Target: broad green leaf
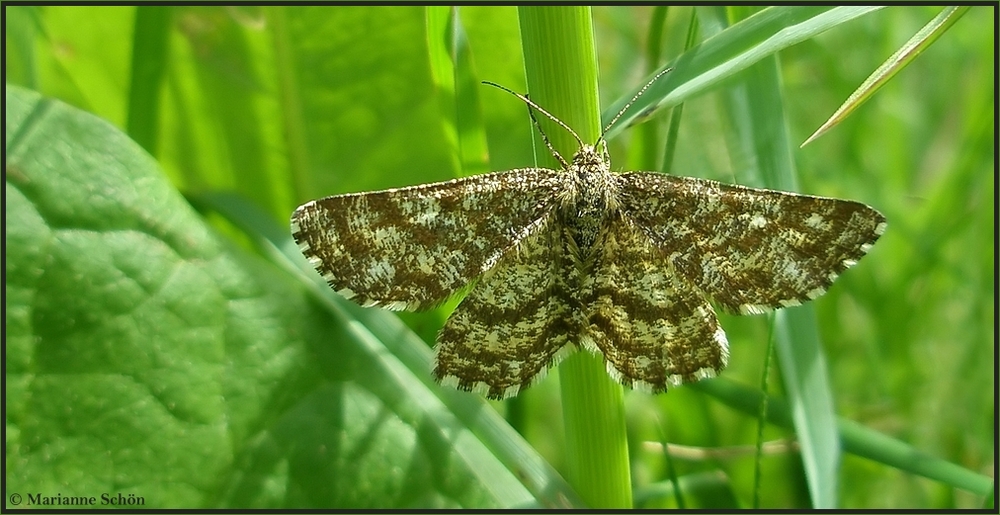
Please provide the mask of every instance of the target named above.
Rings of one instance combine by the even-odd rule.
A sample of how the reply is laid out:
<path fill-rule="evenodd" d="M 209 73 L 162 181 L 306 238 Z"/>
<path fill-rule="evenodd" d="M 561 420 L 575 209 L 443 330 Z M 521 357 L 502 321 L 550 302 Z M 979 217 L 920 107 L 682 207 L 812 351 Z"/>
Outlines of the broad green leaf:
<path fill-rule="evenodd" d="M 209 494 L 232 469 L 234 454 L 252 434 L 261 432 L 260 418 L 275 407 L 272 390 L 282 381 L 300 374 L 309 354 L 303 339 L 289 339 L 281 320 L 299 321 L 307 310 L 303 301 L 276 303 L 277 298 L 295 298 L 294 292 L 279 283 L 254 279 L 270 267 L 231 255 L 157 171 L 156 163 L 127 138 L 99 119 L 9 85 L 6 90 L 6 288 L 9 343 L 6 365 L 7 427 L 19 436 L 8 441 L 8 483 L 13 491 L 91 495 L 119 491 L 145 497 L 148 508 L 210 506 Z"/>
<path fill-rule="evenodd" d="M 402 324 L 397 316 L 383 310 L 362 308 L 336 295 L 305 259 L 283 227 L 277 227 L 258 210 L 239 197 L 229 194 L 210 194 L 196 196 L 198 204 L 218 211 L 252 237 L 274 261 L 297 276 L 308 288 L 329 313 L 348 328 L 349 336 L 372 363 L 373 367 L 403 367 L 412 372 L 391 371 L 378 379 L 388 383 L 398 383 L 399 388 L 413 396 L 426 395 L 428 390 L 474 433 L 491 452 L 518 477 L 527 489 L 535 495 L 539 504 L 548 507 L 579 507 L 583 504 L 561 477 L 491 408 L 479 397 L 437 385 L 426 372 L 432 368 L 431 353 L 424 341 Z M 448 414 L 438 411 L 443 418 Z"/>
<path fill-rule="evenodd" d="M 142 496 L 147 508 L 260 507 L 512 507 L 538 504 L 523 486 L 521 477 L 503 464 L 476 434 L 504 433 L 502 419 L 453 413 L 428 386 L 428 349 L 392 316 L 375 312 L 389 322 L 389 334 L 373 332 L 380 320 L 352 321 L 372 314 L 352 305 L 350 318 L 339 309 L 322 308 L 282 269 L 250 257 L 220 241 L 162 175 L 152 158 L 105 121 L 9 85 L 6 94 L 7 355 L 6 370 L 8 488 L 12 491 L 79 496 L 113 492 Z M 418 367 L 400 360 L 381 340 L 388 337 L 423 353 Z M 503 441 L 509 455 L 534 455 L 508 428 Z M 559 476 L 536 471 L 529 476 L 548 488 Z M 472 401 L 471 395 L 452 392 L 458 405 Z M 532 466 L 530 460 L 506 459 L 509 464 Z"/>

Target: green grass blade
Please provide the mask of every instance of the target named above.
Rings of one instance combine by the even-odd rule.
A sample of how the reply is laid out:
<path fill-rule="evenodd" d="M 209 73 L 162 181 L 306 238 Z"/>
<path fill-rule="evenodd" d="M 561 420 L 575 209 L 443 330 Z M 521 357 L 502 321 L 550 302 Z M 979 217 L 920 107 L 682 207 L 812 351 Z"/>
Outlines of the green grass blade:
<path fill-rule="evenodd" d="M 5 6 L 5 35 L 7 42 L 5 54 L 5 75 L 6 82 L 38 90 L 38 69 L 35 45 L 35 39 L 41 31 L 39 11 L 43 6 Z"/>
<path fill-rule="evenodd" d="M 602 358 L 585 352 L 578 352 L 566 359 L 560 369 L 560 374 L 569 480 L 591 508 L 628 508 L 632 506 L 631 485 L 622 388 L 607 375 Z M 585 142 L 596 142 L 600 130 L 597 88 L 597 66 L 590 9 L 563 7 L 525 7 L 519 9 L 527 83 L 531 98 L 576 131 Z M 579 142 L 549 121 L 542 119 L 541 124 L 556 149 L 568 160 L 578 148 Z M 544 145 L 536 145 L 536 157 L 540 163 L 554 165 Z"/>
<path fill-rule="evenodd" d="M 641 489 L 637 488 L 636 493 L 636 505 L 641 507 L 659 501 L 658 506 L 662 506 L 667 501 L 678 494 L 678 490 L 682 490 L 691 497 L 710 500 L 711 505 L 699 504 L 696 509 L 708 509 L 737 510 L 741 508 L 739 501 L 733 493 L 733 489 L 729 479 L 726 475 L 718 471 L 708 471 L 690 474 L 680 477 L 677 483 L 665 481 L 644 485 Z M 676 509 L 683 510 L 687 509 L 682 505 L 678 505 Z"/>
<path fill-rule="evenodd" d="M 984 496 L 989 495 L 993 486 L 992 478 L 939 458 L 933 457 L 906 443 L 844 418 L 837 418 L 836 423 L 837 431 L 844 451 L 906 472 L 946 483 L 951 486 Z M 714 397 L 730 407 L 754 416 L 760 411 L 763 397 L 760 391 L 724 378 L 718 378 L 697 383 L 691 386 Z M 766 412 L 768 422 L 782 427 L 793 428 L 791 409 L 786 399 L 771 396 L 768 400 Z"/>
<path fill-rule="evenodd" d="M 282 137 L 287 154 L 288 175 L 291 185 L 293 199 L 300 199 L 309 196 L 314 189 L 311 179 L 313 175 L 308 140 L 306 118 L 304 114 L 303 92 L 298 80 L 297 70 L 298 66 L 292 35 L 289 28 L 288 9 L 280 6 L 268 6 L 266 12 L 270 21 L 278 102 Z"/>
<path fill-rule="evenodd" d="M 662 145 L 659 133 L 660 129 L 659 124 L 652 123 L 641 125 L 633 134 L 627 159 L 627 169 L 638 170 L 655 170 L 659 169 L 657 161 L 659 152 Z M 665 23 L 670 9 L 666 6 L 656 6 L 650 17 L 650 23 L 646 37 L 644 73 L 649 74 L 660 67 Z"/>
<path fill-rule="evenodd" d="M 672 112 L 667 131 L 666 140 L 663 151 L 663 157 L 661 163 L 661 170 L 667 173 L 671 173 L 680 127 L 681 118 L 683 113 L 683 104 L 678 104 Z M 689 50 L 694 45 L 699 32 L 698 19 L 694 10 L 692 12 L 688 28 L 687 37 L 685 43 L 685 51 Z"/>
<path fill-rule="evenodd" d="M 426 7 L 428 48 L 430 67 L 442 110 L 442 121 L 450 122 L 447 128 L 448 136 L 456 147 L 454 154 L 459 162 L 455 164 L 464 177 L 490 172 L 485 126 L 479 104 L 479 93 L 482 86 L 473 66 L 470 45 L 456 7 Z"/>
<path fill-rule="evenodd" d="M 826 362 L 819 336 L 814 309 L 810 306 L 805 306 L 776 312 L 776 345 L 786 392 L 791 406 L 796 436 L 800 443 L 803 464 L 814 508 L 836 508 L 841 452 L 831 389 L 828 376 Z"/>
<path fill-rule="evenodd" d="M 969 10 L 970 6 L 951 6 L 945 8 L 932 20 L 920 30 L 898 50 L 877 68 L 848 98 L 827 121 L 802 143 L 802 148 L 841 122 L 869 99 L 893 77 L 909 64 L 953 25 Z"/>
<path fill-rule="evenodd" d="M 770 394 L 768 390 L 768 381 L 770 377 L 770 371 L 775 342 L 774 330 L 775 326 L 775 321 L 773 316 L 771 316 L 769 325 L 771 329 L 768 337 L 764 360 L 763 370 L 761 374 L 760 390 L 763 394 L 763 401 L 758 415 L 755 452 L 754 483 L 753 509 L 760 509 L 760 490 L 762 483 L 762 478 L 761 467 L 763 455 L 764 441 L 764 430 L 765 426 L 767 405 Z"/>
<path fill-rule="evenodd" d="M 671 66 L 675 69 L 651 86 L 608 133 L 609 138 L 635 122 L 637 118 L 647 116 L 657 109 L 673 106 L 716 85 L 724 79 L 781 50 L 856 18 L 875 11 L 881 7 L 811 7 L 773 7 L 765 9 L 707 40 L 679 57 L 665 67 Z M 639 89 L 637 88 L 603 110 L 602 120 L 609 121 Z"/>
<path fill-rule="evenodd" d="M 679 480 L 673 458 L 669 450 L 669 439 L 666 434 L 663 423 L 658 421 L 659 437 L 659 441 L 662 447 L 662 452 L 666 466 L 666 470 L 667 480 L 673 489 L 672 495 L 676 504 L 678 509 L 686 509 L 685 492 Z M 637 507 L 644 506 L 637 491 L 635 503 Z"/>
<path fill-rule="evenodd" d="M 840 452 L 831 390 L 826 373 L 826 367 L 812 305 L 799 308 L 780 310 L 776 313 L 774 328 L 775 342 L 786 393 L 792 406 L 795 430 L 800 442 L 802 459 L 813 507 L 820 508 L 836 508 Z M 744 81 L 724 92 L 725 114 L 730 120 L 726 125 L 734 128 L 727 135 L 737 179 L 740 184 L 796 192 L 797 182 L 791 147 L 784 114 L 777 59 L 771 56 L 748 68 L 741 77 Z M 713 26 L 720 26 L 725 22 L 714 17 Z M 719 11 L 702 11 L 713 15 Z M 753 156 L 747 160 L 737 156 Z"/>
<path fill-rule="evenodd" d="M 987 477 L 953 463 L 930 456 L 908 444 L 879 433 L 849 419 L 839 419 L 837 425 L 844 451 L 895 467 L 913 474 L 925 477 L 984 496 L 988 495 L 993 487 L 993 481 Z"/>
<path fill-rule="evenodd" d="M 153 155 L 157 155 L 159 122 L 160 95 L 164 82 L 168 59 L 169 39 L 172 20 L 173 7 L 168 6 L 138 6 L 136 13 L 128 107 L 127 132 L 131 138 Z"/>

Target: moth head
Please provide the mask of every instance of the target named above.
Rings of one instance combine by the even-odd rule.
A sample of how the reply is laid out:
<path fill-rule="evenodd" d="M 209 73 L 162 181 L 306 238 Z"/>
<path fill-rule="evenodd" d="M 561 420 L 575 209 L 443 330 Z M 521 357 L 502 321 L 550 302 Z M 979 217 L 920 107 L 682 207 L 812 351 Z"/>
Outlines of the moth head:
<path fill-rule="evenodd" d="M 606 149 L 602 152 L 593 146 L 587 144 L 583 144 L 573 157 L 572 163 L 576 168 L 590 171 L 599 168 L 606 168 L 606 163 L 605 156 L 607 153 Z"/>

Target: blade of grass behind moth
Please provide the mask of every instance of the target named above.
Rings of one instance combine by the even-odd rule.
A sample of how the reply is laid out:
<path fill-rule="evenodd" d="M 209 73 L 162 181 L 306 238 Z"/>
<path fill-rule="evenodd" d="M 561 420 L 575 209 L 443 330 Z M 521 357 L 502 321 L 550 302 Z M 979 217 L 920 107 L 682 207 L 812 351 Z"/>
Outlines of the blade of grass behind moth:
<path fill-rule="evenodd" d="M 631 136 L 626 159 L 625 169 L 634 170 L 657 170 L 657 150 L 660 145 L 660 127 L 658 123 L 650 123 L 638 126 Z M 650 24 L 646 36 L 646 43 L 644 52 L 645 68 L 645 73 L 648 74 L 656 70 L 660 65 L 663 42 L 663 32 L 668 13 L 672 11 L 666 6 L 656 6 L 650 15 Z"/>
<path fill-rule="evenodd" d="M 878 10 L 883 7 L 830 7 L 826 6 L 792 7 L 769 7 L 704 41 L 657 71 L 670 67 L 674 69 L 655 83 L 640 97 L 608 132 L 608 139 L 635 123 L 636 119 L 651 115 L 655 110 L 676 105 L 710 88 L 726 78 L 777 52 L 858 17 Z M 605 124 L 615 116 L 640 87 L 653 77 L 653 72 L 633 91 L 626 94 L 603 111 L 602 119 Z M 712 7 L 698 7 L 700 18 L 702 10 Z"/>
<path fill-rule="evenodd" d="M 828 120 L 801 144 L 800 148 L 810 143 L 845 119 L 872 96 L 893 77 L 911 62 L 935 41 L 969 10 L 969 6 L 953 7 L 947 7 L 919 31 L 898 50 L 877 68 L 848 98 Z"/>
<path fill-rule="evenodd" d="M 681 487 L 672 456 L 669 451 L 669 440 L 667 435 L 666 426 L 661 420 L 658 420 L 656 426 L 659 431 L 660 441 L 667 470 L 668 479 L 673 488 L 673 495 L 678 509 L 682 510 L 686 509 L 686 503 L 684 497 L 684 492 Z"/>
<path fill-rule="evenodd" d="M 136 10 L 128 105 L 127 134 L 153 156 L 157 156 L 160 100 L 160 90 L 163 83 L 167 66 L 170 32 L 173 8 L 169 6 L 139 6 Z"/>
<path fill-rule="evenodd" d="M 292 199 L 308 198 L 313 190 L 310 174 L 312 160 L 306 130 L 303 102 L 303 96 L 296 71 L 298 63 L 288 19 L 288 8 L 281 6 L 267 6 L 265 10 L 271 32 L 274 57 L 275 76 L 277 80 L 278 96 L 281 130 L 286 147 L 288 167 L 292 180 Z"/>
<path fill-rule="evenodd" d="M 754 479 L 753 509 L 760 509 L 760 504 L 761 468 L 763 454 L 764 436 L 763 434 L 766 421 L 767 405 L 770 396 L 768 392 L 768 380 L 770 373 L 771 358 L 774 352 L 775 336 L 774 338 L 775 319 L 772 313 L 768 318 L 769 331 L 767 349 L 765 353 L 765 358 L 763 371 L 761 377 L 760 389 L 763 395 L 763 401 L 758 415 L 757 440 L 756 445 Z"/>
<path fill-rule="evenodd" d="M 927 454 L 904 442 L 844 418 L 837 418 L 836 425 L 844 452 L 850 453 L 899 470 L 930 479 L 983 496 L 989 495 L 993 486 L 992 478 L 939 458 Z M 763 395 L 758 389 L 740 384 L 722 377 L 696 383 L 689 386 L 719 400 L 728 406 L 750 415 L 757 415 L 761 410 Z M 790 405 L 784 398 L 772 397 L 767 402 L 766 415 L 768 422 L 781 427 L 792 428 L 793 424 Z"/>
<path fill-rule="evenodd" d="M 671 173 L 674 155 L 678 138 L 681 118 L 683 111 L 684 103 L 679 103 L 674 109 L 671 115 L 666 138 L 662 162 L 660 170 L 666 173 Z M 685 45 L 685 51 L 689 50 L 695 45 L 699 32 L 698 19 L 696 15 L 696 11 L 692 9 Z"/>
<path fill-rule="evenodd" d="M 836 508 L 840 450 L 835 421 L 831 388 L 827 379 L 825 361 L 812 306 L 778 310 L 775 320 L 774 334 L 781 372 L 792 409 L 795 432 L 801 444 L 801 456 L 813 508 Z M 726 136 L 739 184 L 795 192 L 797 180 L 790 141 L 784 116 L 777 56 L 772 56 L 747 69 L 743 81 L 728 89 L 721 97 L 724 102 L 723 113 L 729 118 Z M 707 19 L 702 20 L 706 33 L 714 26 L 720 26 L 727 21 L 719 19 L 719 11 L 704 10 Z M 730 10 L 730 16 L 740 16 L 742 12 Z"/>
<path fill-rule="evenodd" d="M 697 509 L 728 510 L 738 510 L 743 508 L 737 498 L 727 475 L 721 469 L 702 472 L 695 472 L 680 477 L 678 482 L 680 489 L 688 493 L 689 498 L 704 501 L 698 505 Z M 660 481 L 643 485 L 636 487 L 636 506 L 650 509 L 654 506 L 658 509 L 673 508 L 665 501 L 675 495 L 676 484 L 666 481 Z"/>
<path fill-rule="evenodd" d="M 486 135 L 478 98 L 478 91 L 482 87 L 474 69 L 468 41 L 459 15 L 459 7 L 426 7 L 426 29 L 428 52 L 432 78 L 437 89 L 445 131 L 454 147 L 454 155 L 458 160 L 463 177 L 489 172 L 488 154 Z"/>

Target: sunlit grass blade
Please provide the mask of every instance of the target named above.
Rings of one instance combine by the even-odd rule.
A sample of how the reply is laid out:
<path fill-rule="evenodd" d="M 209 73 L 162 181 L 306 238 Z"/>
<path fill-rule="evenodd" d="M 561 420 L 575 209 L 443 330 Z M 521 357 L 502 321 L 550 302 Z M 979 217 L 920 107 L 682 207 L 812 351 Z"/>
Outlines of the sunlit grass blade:
<path fill-rule="evenodd" d="M 302 87 L 296 79 L 297 58 L 294 47 L 293 38 L 289 25 L 287 8 L 279 6 L 266 7 L 272 35 L 277 83 L 277 100 L 280 106 L 279 113 L 281 117 L 282 133 L 287 152 L 288 171 L 294 198 L 305 198 L 312 189 L 310 173 L 312 159 L 310 154 L 306 126 Z"/>
<path fill-rule="evenodd" d="M 828 120 L 801 144 L 800 148 L 808 144 L 838 124 L 842 121 L 870 98 L 894 76 L 903 69 L 935 41 L 969 10 L 970 6 L 952 6 L 946 8 L 918 32 L 898 50 L 877 68 L 848 98 Z"/>
<path fill-rule="evenodd" d="M 672 71 L 655 83 L 632 105 L 628 111 L 608 133 L 608 139 L 635 122 L 637 118 L 648 116 L 656 110 L 676 105 L 716 85 L 726 78 L 777 52 L 858 17 L 876 11 L 882 7 L 783 7 L 767 8 L 703 42 L 662 68 L 673 67 Z M 639 89 L 637 88 L 607 107 L 602 114 L 602 121 L 610 121 Z"/>
<path fill-rule="evenodd" d="M 841 457 L 840 441 L 836 428 L 836 418 L 825 358 L 819 336 L 814 309 L 810 306 L 805 306 L 776 312 L 775 335 L 780 367 L 792 413 L 796 435 L 800 443 L 803 464 L 814 508 L 837 508 L 838 474 Z"/>
<path fill-rule="evenodd" d="M 795 431 L 801 445 L 802 461 L 813 508 L 834 508 L 837 504 L 837 490 L 840 455 L 831 390 L 826 373 L 825 362 L 812 306 L 797 307 L 776 312 L 774 327 L 775 342 L 786 393 L 792 406 Z M 783 106 L 777 58 L 772 56 L 751 67 L 741 76 L 742 82 L 726 91 L 724 98 L 729 127 L 735 128 L 726 133 L 732 156 L 752 156 L 751 159 L 734 159 L 733 165 L 738 183 L 787 191 L 797 191 L 797 178 Z M 725 20 L 716 20 L 714 26 L 721 25 Z M 707 11 L 712 14 L 718 19 L 718 11 Z"/>

